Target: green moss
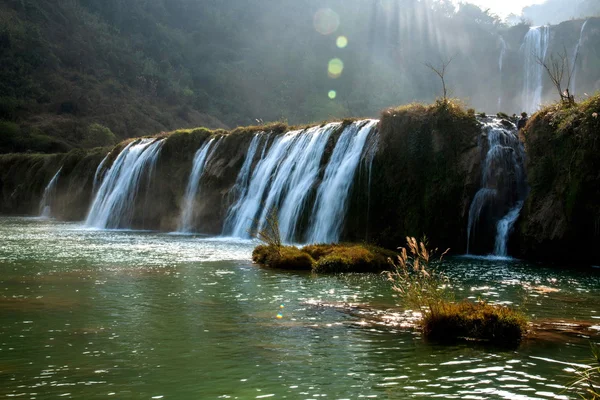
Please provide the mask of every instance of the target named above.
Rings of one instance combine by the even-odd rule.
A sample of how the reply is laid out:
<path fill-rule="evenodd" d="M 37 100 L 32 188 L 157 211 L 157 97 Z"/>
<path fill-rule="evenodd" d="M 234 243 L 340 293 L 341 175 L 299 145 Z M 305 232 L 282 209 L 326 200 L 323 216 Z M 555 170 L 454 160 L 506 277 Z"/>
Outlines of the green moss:
<path fill-rule="evenodd" d="M 466 242 L 467 210 L 464 206 L 474 195 L 478 188 L 476 183 L 469 186 L 466 182 L 478 182 L 477 178 L 469 180 L 469 173 L 480 170 L 472 165 L 478 162 L 477 140 L 482 130 L 474 114 L 469 112 L 460 102 L 449 100 L 427 105 L 417 103 L 386 110 L 382 113 L 379 126 L 380 136 L 379 150 L 373 162 L 368 230 L 375 235 L 370 239 L 386 248 L 393 248 L 407 236 L 421 237 L 427 232 L 434 247 L 451 247 L 454 252 L 462 252 Z M 348 220 L 358 219 L 365 209 L 357 207 L 350 210 Z"/>
<path fill-rule="evenodd" d="M 496 345 L 505 346 L 513 346 L 519 344 L 527 329 L 527 319 L 523 314 L 508 307 L 493 305 L 483 302 L 473 303 L 466 301 L 459 303 L 442 303 L 434 310 L 424 316 L 422 323 L 424 335 L 427 339 L 442 342 L 452 342 L 463 339 L 471 339 L 483 341 Z"/>
<path fill-rule="evenodd" d="M 318 244 L 306 246 L 300 249 L 293 246 L 284 246 L 280 247 L 260 245 L 253 250 L 253 261 L 260 265 L 273 268 L 300 270 L 311 270 L 316 273 L 342 273 L 346 272 L 377 273 L 389 268 L 388 257 L 394 256 L 395 253 L 373 246 L 354 244 Z"/>
<path fill-rule="evenodd" d="M 600 165 L 600 95 L 596 95 L 579 104 L 571 105 L 559 103 L 547 107 L 534 114 L 522 132 L 527 152 L 528 181 L 532 190 L 526 202 L 522 215 L 522 222 L 519 229 L 521 256 L 549 260 L 556 262 L 581 263 L 599 263 L 600 259 L 597 252 L 593 251 L 596 243 L 600 242 L 600 189 L 598 185 Z"/>
<path fill-rule="evenodd" d="M 260 245 L 255 248 L 253 252 L 253 261 L 260 265 L 272 268 L 294 270 L 311 270 L 313 266 L 314 261 L 310 255 L 293 246 L 283 246 L 279 248 L 272 246 L 268 246 Z"/>

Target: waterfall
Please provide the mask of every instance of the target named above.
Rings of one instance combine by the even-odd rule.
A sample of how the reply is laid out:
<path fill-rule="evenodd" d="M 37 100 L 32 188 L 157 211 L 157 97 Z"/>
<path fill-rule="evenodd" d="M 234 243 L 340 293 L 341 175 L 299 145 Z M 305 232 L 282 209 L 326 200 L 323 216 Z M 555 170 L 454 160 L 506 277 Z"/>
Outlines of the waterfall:
<path fill-rule="evenodd" d="M 295 144 L 294 149 L 281 165 L 276 176 L 259 220 L 264 223 L 269 209 L 279 201 L 281 205 L 279 209 L 279 227 L 283 240 L 289 242 L 294 240 L 296 236 L 297 223 L 304 209 L 309 194 L 318 176 L 321 160 L 328 140 L 332 132 L 339 127 L 340 123 L 334 123 L 319 127 L 314 127 L 307 130 L 300 136 Z M 283 202 L 280 201 L 283 196 Z"/>
<path fill-rule="evenodd" d="M 502 77 L 503 65 L 503 61 L 506 53 L 507 47 L 507 45 L 505 41 L 502 36 L 499 36 L 500 42 L 500 51 L 498 63 L 499 69 L 499 74 L 500 80 Z M 500 88 L 498 100 L 497 109 L 500 111 L 502 107 L 502 88 Z"/>
<path fill-rule="evenodd" d="M 256 225 L 255 220 L 262 224 L 265 220 L 268 213 L 273 207 L 278 208 L 278 213 L 281 233 L 284 240 L 291 241 L 295 239 L 298 221 L 306 202 L 311 189 L 317 179 L 321 160 L 328 140 L 331 134 L 340 124 L 333 123 L 320 127 L 314 127 L 300 131 L 291 131 L 277 137 L 268 151 L 264 151 L 242 195 L 234 205 L 230 208 L 224 230 L 224 234 L 240 237 L 249 237 L 248 230 Z"/>
<path fill-rule="evenodd" d="M 273 175 L 280 162 L 285 156 L 297 137 L 302 131 L 291 131 L 275 138 L 275 139 L 269 150 L 265 152 L 256 166 L 244 195 L 234 204 L 230 210 L 230 216 L 228 225 L 224 231 L 224 234 L 238 237 L 250 237 L 248 231 L 252 226 L 266 191 Z"/>
<path fill-rule="evenodd" d="M 40 202 L 39 207 L 39 213 L 40 217 L 46 218 L 50 218 L 52 215 L 52 205 L 56 192 L 56 188 L 59 177 L 62 170 L 62 165 L 57 172 L 49 182 L 44 191 L 43 196 Z"/>
<path fill-rule="evenodd" d="M 101 180 L 104 176 L 105 172 L 104 167 L 108 160 L 110 155 L 110 152 L 101 162 L 98 166 L 97 168 L 94 176 L 93 187 L 92 193 L 95 194 L 99 185 L 101 182 Z"/>
<path fill-rule="evenodd" d="M 470 206 L 467 231 L 467 254 L 471 251 L 472 241 L 480 230 L 481 224 L 495 224 L 495 242 L 493 256 L 507 257 L 507 243 L 512 229 L 518 217 L 528 190 L 525 179 L 524 168 L 525 155 L 523 146 L 516 135 L 514 127 L 510 129 L 504 126 L 499 118 L 487 118 L 483 123 L 484 133 L 487 137 L 488 150 L 483 164 L 481 188 L 476 194 Z"/>
<path fill-rule="evenodd" d="M 122 150 L 106 173 L 92 203 L 86 221 L 86 226 L 104 229 L 117 229 L 130 228 L 133 217 L 135 202 L 138 193 L 140 182 L 144 179 L 150 179 L 164 140 L 142 139 L 130 143 Z"/>
<path fill-rule="evenodd" d="M 495 256 L 506 257 L 508 256 L 507 247 L 508 238 L 523 206 L 523 201 L 519 201 L 497 224 L 497 232 L 495 241 L 494 254 Z"/>
<path fill-rule="evenodd" d="M 314 243 L 322 243 L 335 242 L 339 240 L 343 225 L 349 192 L 357 166 L 361 159 L 366 141 L 373 128 L 377 125 L 378 121 L 374 120 L 355 122 L 346 128 L 338 140 L 326 169 L 324 178 L 318 190 L 316 200 L 313 208 L 311 226 L 309 230 L 308 241 Z"/>
<path fill-rule="evenodd" d="M 207 163 L 213 156 L 221 139 L 220 137 L 215 146 L 214 145 L 211 151 L 211 146 L 214 142 L 216 138 L 212 138 L 203 144 L 197 151 L 194 157 L 193 164 L 183 201 L 182 211 L 177 231 L 181 233 L 191 233 L 194 229 L 194 211 L 195 201 L 199 193 L 201 180 L 203 174 Z"/>
<path fill-rule="evenodd" d="M 571 61 L 570 66 L 572 74 L 571 79 L 569 90 L 570 90 L 571 94 L 575 93 L 576 87 L 576 74 L 577 70 L 576 67 L 576 63 L 582 43 L 584 31 L 588 21 L 587 19 L 582 25 L 578 42 L 577 42 Z"/>
<path fill-rule="evenodd" d="M 228 194 L 229 198 L 233 205 L 229 209 L 223 225 L 223 233 L 230 232 L 235 217 L 239 209 L 242 205 L 239 200 L 247 195 L 249 183 L 251 176 L 251 169 L 254 159 L 262 138 L 265 137 L 265 142 L 260 159 L 263 159 L 266 149 L 268 138 L 263 131 L 259 133 L 255 134 L 248 148 L 244 162 L 237 177 L 234 185 Z"/>
<path fill-rule="evenodd" d="M 525 36 L 524 41 L 521 47 L 524 57 L 524 76 L 523 99 L 523 110 L 531 113 L 538 109 L 542 102 L 543 77 L 544 69 L 538 60 L 545 60 L 549 44 L 550 27 L 546 26 L 531 27 Z"/>

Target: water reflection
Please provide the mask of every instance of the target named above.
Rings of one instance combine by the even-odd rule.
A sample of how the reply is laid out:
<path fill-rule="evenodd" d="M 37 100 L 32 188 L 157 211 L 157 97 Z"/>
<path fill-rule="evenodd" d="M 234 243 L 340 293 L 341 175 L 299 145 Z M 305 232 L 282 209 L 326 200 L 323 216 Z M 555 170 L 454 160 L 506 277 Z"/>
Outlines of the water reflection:
<path fill-rule="evenodd" d="M 509 352 L 471 345 L 437 346 L 426 342 L 407 325 L 372 322 L 382 317 L 369 310 L 394 310 L 397 302 L 382 276 L 350 274 L 332 277 L 264 270 L 250 265 L 252 242 L 141 232 L 110 232 L 81 230 L 77 225 L 2 217 L 0 224 L 0 373 L 3 379 L 0 395 L 45 398 L 91 398 L 95 397 L 136 398 L 279 398 L 393 398 L 575 398 L 564 386 L 571 381 L 572 370 L 589 357 L 588 339 L 577 334 L 560 336 L 559 340 L 535 340 L 524 343 L 519 350 Z M 459 296 L 514 304 L 538 319 L 560 319 L 566 322 L 583 321 L 598 326 L 598 272 L 557 269 L 523 263 L 468 259 L 450 259 L 445 266 Z M 342 308 L 322 305 L 348 303 L 365 307 L 351 314 Z"/>

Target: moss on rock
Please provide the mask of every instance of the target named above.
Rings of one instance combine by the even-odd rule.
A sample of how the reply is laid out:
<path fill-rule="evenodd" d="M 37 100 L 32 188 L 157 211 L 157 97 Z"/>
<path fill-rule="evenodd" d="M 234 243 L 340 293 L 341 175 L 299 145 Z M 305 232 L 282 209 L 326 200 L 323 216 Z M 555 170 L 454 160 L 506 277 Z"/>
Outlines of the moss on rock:
<path fill-rule="evenodd" d="M 558 104 L 547 107 L 532 116 L 526 127 L 521 133 L 525 143 L 527 154 L 528 181 L 531 191 L 523 209 L 521 222 L 519 226 L 519 241 L 521 257 L 565 263 L 600 263 L 600 255 L 595 249 L 600 241 L 600 150 L 600 94 L 574 106 Z"/>
<path fill-rule="evenodd" d="M 343 273 L 347 272 L 368 273 L 379 273 L 389 268 L 388 257 L 396 256 L 393 252 L 373 246 L 356 244 L 316 244 L 299 248 L 292 246 L 284 246 L 280 247 L 260 245 L 253 250 L 253 261 L 262 266 L 281 269 L 300 270 L 310 270 L 316 273 Z"/>

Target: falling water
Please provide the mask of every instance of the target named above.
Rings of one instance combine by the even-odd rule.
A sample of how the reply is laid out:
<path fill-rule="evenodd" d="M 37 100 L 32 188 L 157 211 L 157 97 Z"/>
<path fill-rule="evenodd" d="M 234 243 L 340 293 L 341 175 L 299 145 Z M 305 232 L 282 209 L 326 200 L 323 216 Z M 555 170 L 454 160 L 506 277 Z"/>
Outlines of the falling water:
<path fill-rule="evenodd" d="M 283 239 L 289 242 L 295 240 L 297 224 L 304 208 L 309 194 L 317 178 L 322 157 L 328 140 L 332 132 L 339 127 L 340 123 L 332 123 L 324 126 L 311 128 L 305 131 L 298 139 L 294 146 L 293 150 L 280 166 L 276 177 L 272 185 L 259 221 L 265 221 L 267 211 L 279 201 L 281 205 L 279 211 L 279 227 Z M 279 200 L 283 198 L 283 203 Z"/>
<path fill-rule="evenodd" d="M 477 192 L 471 204 L 469 212 L 467 234 L 467 254 L 471 249 L 471 242 L 478 230 L 478 224 L 496 222 L 496 233 L 494 251 L 493 256 L 507 257 L 507 244 L 509 236 L 522 207 L 527 191 L 524 172 L 524 149 L 515 132 L 514 128 L 510 129 L 501 124 L 501 119 L 491 118 L 483 122 L 489 148 L 483 164 L 481 189 Z M 487 207 L 497 207 L 492 213 L 492 222 L 483 217 L 482 212 Z M 504 209 L 509 209 L 505 214 L 494 219 L 493 214 L 502 213 Z"/>
<path fill-rule="evenodd" d="M 499 69 L 499 75 L 500 79 L 502 77 L 503 65 L 503 61 L 506 53 L 507 47 L 507 45 L 505 41 L 502 36 L 499 36 L 500 42 L 500 51 L 498 63 Z M 499 92 L 500 92 L 500 96 L 498 98 L 498 110 L 502 110 L 502 87 Z"/>
<path fill-rule="evenodd" d="M 261 160 L 264 156 L 268 140 L 268 136 L 263 132 L 262 132 L 254 135 L 254 136 L 248 148 L 244 162 L 236 179 L 236 182 L 229 192 L 229 198 L 233 205 L 229 209 L 225 219 L 223 232 L 228 231 L 232 224 L 232 222 L 241 206 L 240 199 L 246 197 L 251 176 L 251 168 L 262 138 L 265 137 L 265 143 L 262 151 Z"/>
<path fill-rule="evenodd" d="M 335 242 L 339 240 L 343 225 L 349 192 L 356 169 L 363 153 L 365 144 L 371 130 L 377 125 L 378 121 L 374 120 L 356 122 L 347 127 L 339 138 L 325 172 L 325 175 L 317 193 L 317 198 L 313 210 L 312 224 L 309 231 L 308 241 L 314 243 L 320 243 Z"/>
<path fill-rule="evenodd" d="M 497 227 L 497 232 L 495 241 L 494 254 L 495 256 L 506 257 L 508 256 L 507 246 L 508 238 L 523 206 L 523 201 L 518 201 L 516 205 L 498 222 Z"/>
<path fill-rule="evenodd" d="M 110 168 L 106 172 L 89 211 L 86 222 L 86 226 L 102 229 L 117 229 L 130 228 L 136 199 L 141 179 L 150 179 L 161 148 L 164 140 L 142 139 L 133 142 L 126 146 L 117 157 Z"/>
<path fill-rule="evenodd" d="M 550 27 L 546 26 L 531 27 L 525 36 L 524 41 L 521 47 L 524 57 L 524 76 L 523 99 L 523 109 L 528 112 L 533 112 L 538 109 L 542 102 L 543 76 L 544 69 L 539 60 L 545 60 L 549 44 Z"/>
<path fill-rule="evenodd" d="M 196 197 L 198 196 L 200 187 L 201 179 L 205 169 L 207 162 L 213 155 L 218 145 L 218 143 L 211 150 L 211 146 L 214 142 L 216 138 L 212 138 L 201 146 L 196 153 L 194 157 L 193 164 L 183 201 L 182 211 L 178 228 L 178 232 L 183 233 L 191 233 L 194 228 L 194 208 Z"/>
<path fill-rule="evenodd" d="M 576 71 L 577 73 L 576 63 L 582 43 L 584 31 L 588 21 L 587 19 L 582 25 L 580 32 L 580 36 L 575 48 L 569 67 L 572 73 L 570 85 L 569 89 L 572 94 L 575 93 L 576 87 Z"/>
<path fill-rule="evenodd" d="M 269 150 L 264 152 L 253 173 L 243 194 L 239 199 L 230 209 L 224 229 L 224 234 L 242 237 L 249 237 L 248 229 L 253 226 L 256 219 L 263 224 L 268 212 L 274 207 L 279 209 L 280 231 L 284 240 L 291 241 L 295 238 L 297 223 L 311 189 L 318 176 L 320 163 L 328 140 L 331 134 L 340 124 L 336 123 L 326 125 L 322 127 L 315 127 L 300 131 L 292 131 L 277 137 Z"/>
<path fill-rule="evenodd" d="M 110 155 L 110 152 L 101 162 L 98 166 L 95 173 L 94 178 L 93 185 L 93 189 L 92 193 L 95 194 L 103 177 L 106 172 L 105 168 L 104 167 L 108 160 Z"/>
<path fill-rule="evenodd" d="M 277 137 L 274 141 L 270 148 L 263 156 L 256 166 L 244 195 L 232 206 L 228 220 L 228 224 L 224 228 L 224 234 L 239 237 L 249 237 L 248 229 L 252 226 L 254 220 L 261 205 L 265 192 L 269 186 L 271 178 L 282 159 L 283 159 L 301 131 L 292 131 Z"/>
<path fill-rule="evenodd" d="M 44 191 L 42 199 L 39 205 L 39 209 L 40 217 L 46 218 L 50 218 L 52 214 L 52 205 L 56 192 L 56 188 L 59 177 L 62 170 L 61 166 L 58 171 L 50 181 Z"/>

